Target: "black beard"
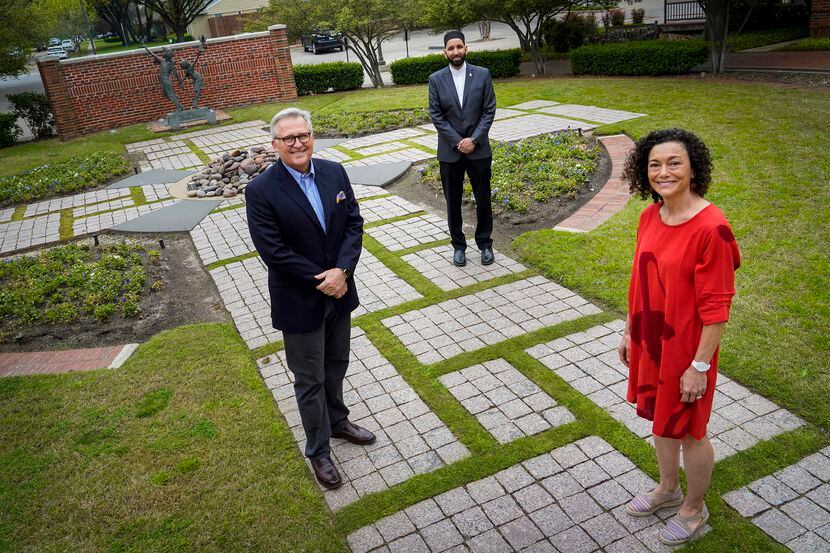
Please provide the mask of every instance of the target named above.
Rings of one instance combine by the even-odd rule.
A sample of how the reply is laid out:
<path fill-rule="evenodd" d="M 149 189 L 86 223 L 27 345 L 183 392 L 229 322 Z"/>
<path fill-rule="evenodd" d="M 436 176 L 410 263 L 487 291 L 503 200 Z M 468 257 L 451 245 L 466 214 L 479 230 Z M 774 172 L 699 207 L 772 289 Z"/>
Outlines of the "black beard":
<path fill-rule="evenodd" d="M 466 58 L 466 54 L 464 54 L 463 56 L 462 54 L 460 61 L 456 62 L 453 58 L 450 58 L 449 61 L 452 66 L 456 68 L 460 68 L 464 63 Z"/>

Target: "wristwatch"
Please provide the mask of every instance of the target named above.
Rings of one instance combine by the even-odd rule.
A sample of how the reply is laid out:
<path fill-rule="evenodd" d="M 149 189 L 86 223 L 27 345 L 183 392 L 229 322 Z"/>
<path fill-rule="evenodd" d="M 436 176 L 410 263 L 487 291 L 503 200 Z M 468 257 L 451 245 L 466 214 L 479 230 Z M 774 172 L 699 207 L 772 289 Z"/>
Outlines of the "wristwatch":
<path fill-rule="evenodd" d="M 702 361 L 693 360 L 691 364 L 693 368 L 699 372 L 703 373 L 707 372 L 710 368 L 710 363 Z"/>
<path fill-rule="evenodd" d="M 480 144 L 479 143 L 477 139 L 471 137 L 471 139 L 472 143 L 476 146 Z"/>
<path fill-rule="evenodd" d="M 347 268 L 340 268 L 340 269 L 344 274 L 347 277 L 345 278 L 349 278 L 352 276 L 352 272 Z"/>

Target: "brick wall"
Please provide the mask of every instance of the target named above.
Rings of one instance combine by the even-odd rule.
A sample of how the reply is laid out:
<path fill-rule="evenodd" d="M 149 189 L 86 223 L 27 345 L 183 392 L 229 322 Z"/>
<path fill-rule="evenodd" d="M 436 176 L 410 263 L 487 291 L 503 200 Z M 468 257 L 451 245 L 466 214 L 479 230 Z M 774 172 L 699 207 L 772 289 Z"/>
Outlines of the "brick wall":
<path fill-rule="evenodd" d="M 830 37 L 830 0 L 813 0 L 811 5 L 810 24 L 810 37 Z"/>
<path fill-rule="evenodd" d="M 59 61 L 53 58 L 39 61 L 38 65 L 45 88 L 57 120 L 60 139 L 65 140 L 95 132 L 159 119 L 175 109 L 172 103 L 165 97 L 159 81 L 159 67 L 145 51 L 139 50 Z M 273 101 L 287 100 L 297 98 L 292 64 L 284 25 L 274 25 L 267 31 L 207 40 L 207 51 L 201 56 L 197 69 L 205 80 L 199 105 L 217 109 Z M 171 45 L 178 70 L 180 60 L 196 58 L 198 42 Z M 180 87 L 173 84 L 184 108 L 192 106 L 192 80 Z M 161 56 L 162 47 L 150 49 Z"/>

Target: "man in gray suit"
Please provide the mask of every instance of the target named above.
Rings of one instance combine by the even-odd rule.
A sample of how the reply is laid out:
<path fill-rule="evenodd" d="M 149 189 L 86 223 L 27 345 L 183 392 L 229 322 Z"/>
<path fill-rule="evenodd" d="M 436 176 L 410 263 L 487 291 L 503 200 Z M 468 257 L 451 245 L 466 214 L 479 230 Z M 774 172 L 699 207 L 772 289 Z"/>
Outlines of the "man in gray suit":
<path fill-rule="evenodd" d="M 448 67 L 431 74 L 429 78 L 429 108 L 431 119 L 438 133 L 438 157 L 443 190 L 447 204 L 449 229 L 454 250 L 453 263 L 458 266 L 466 265 L 466 241 L 462 228 L 461 202 L 465 172 L 469 176 L 476 204 L 477 223 L 475 233 L 476 244 L 481 252 L 481 262 L 485 265 L 493 264 L 491 191 L 490 187 L 492 155 L 488 134 L 495 116 L 496 102 L 492 81 L 488 69 L 465 63 L 467 49 L 464 36 L 460 31 L 450 31 L 444 35 L 444 55 L 449 61 Z"/>

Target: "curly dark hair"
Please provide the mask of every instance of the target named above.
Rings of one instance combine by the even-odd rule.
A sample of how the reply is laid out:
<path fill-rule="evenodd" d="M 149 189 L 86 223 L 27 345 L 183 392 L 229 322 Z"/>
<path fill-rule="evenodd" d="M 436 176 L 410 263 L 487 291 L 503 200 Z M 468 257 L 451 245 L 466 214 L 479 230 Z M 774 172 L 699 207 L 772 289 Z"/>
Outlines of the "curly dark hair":
<path fill-rule="evenodd" d="M 634 148 L 627 158 L 622 177 L 623 181 L 628 182 L 631 193 L 637 193 L 645 200 L 650 194 L 655 203 L 662 198 L 651 188 L 648 177 L 648 165 L 649 155 L 653 147 L 659 144 L 670 142 L 678 142 L 684 145 L 689 156 L 693 174 L 691 181 L 691 192 L 703 197 L 707 191 L 711 182 L 712 162 L 708 148 L 697 136 L 690 132 L 682 129 L 667 129 L 654 131 L 637 141 Z"/>

